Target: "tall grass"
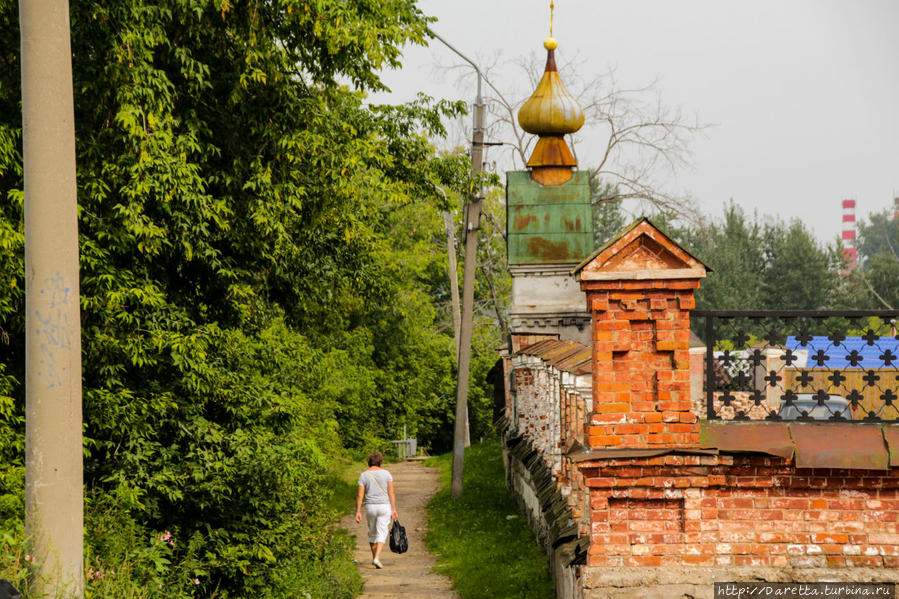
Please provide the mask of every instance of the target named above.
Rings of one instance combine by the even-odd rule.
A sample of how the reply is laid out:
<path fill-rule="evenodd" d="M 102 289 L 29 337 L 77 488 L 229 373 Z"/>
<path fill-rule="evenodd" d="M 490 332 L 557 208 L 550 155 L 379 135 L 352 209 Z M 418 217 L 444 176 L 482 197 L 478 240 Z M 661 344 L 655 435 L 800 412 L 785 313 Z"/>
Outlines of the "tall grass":
<path fill-rule="evenodd" d="M 430 551 L 438 555 L 438 570 L 451 578 L 458 593 L 465 599 L 553 599 L 554 593 L 546 557 L 505 487 L 500 443 L 499 439 L 491 439 L 467 448 L 465 455 L 462 497 L 454 500 L 450 497 L 449 486 L 453 454 L 445 454 L 427 461 L 425 465 L 440 466 L 443 488 L 428 506 L 429 530 L 425 540 Z"/>

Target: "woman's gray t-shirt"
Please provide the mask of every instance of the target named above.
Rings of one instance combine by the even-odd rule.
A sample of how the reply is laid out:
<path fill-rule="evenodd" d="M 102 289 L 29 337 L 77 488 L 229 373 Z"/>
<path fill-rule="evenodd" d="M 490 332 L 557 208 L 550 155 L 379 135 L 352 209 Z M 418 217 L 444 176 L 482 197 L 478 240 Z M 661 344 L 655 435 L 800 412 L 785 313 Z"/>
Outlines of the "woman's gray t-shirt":
<path fill-rule="evenodd" d="M 358 485 L 365 487 L 365 504 L 390 504 L 389 497 L 387 493 L 388 485 L 393 479 L 389 471 L 382 469 L 376 470 L 367 470 L 360 475 Z"/>

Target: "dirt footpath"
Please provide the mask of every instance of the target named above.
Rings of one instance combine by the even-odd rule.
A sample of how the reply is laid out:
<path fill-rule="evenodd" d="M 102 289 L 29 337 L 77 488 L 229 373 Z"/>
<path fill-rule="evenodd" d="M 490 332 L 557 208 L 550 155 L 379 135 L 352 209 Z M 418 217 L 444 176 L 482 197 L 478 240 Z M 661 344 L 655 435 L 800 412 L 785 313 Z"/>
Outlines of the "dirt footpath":
<path fill-rule="evenodd" d="M 356 536 L 355 558 L 365 584 L 364 592 L 358 599 L 460 599 L 452 589 L 450 579 L 431 570 L 435 562 L 434 556 L 427 552 L 423 539 L 426 532 L 426 521 L 425 506 L 440 488 L 438 468 L 427 468 L 416 462 L 405 462 L 386 466 L 393 476 L 397 499 L 397 510 L 400 523 L 405 527 L 409 541 L 409 550 L 403 554 L 395 554 L 389 551 L 389 546 L 385 545 L 380 558 L 385 568 L 378 570 L 371 563 L 371 553 L 368 543 L 365 519 L 359 525 L 354 521 L 354 514 L 347 515 L 340 524 Z"/>

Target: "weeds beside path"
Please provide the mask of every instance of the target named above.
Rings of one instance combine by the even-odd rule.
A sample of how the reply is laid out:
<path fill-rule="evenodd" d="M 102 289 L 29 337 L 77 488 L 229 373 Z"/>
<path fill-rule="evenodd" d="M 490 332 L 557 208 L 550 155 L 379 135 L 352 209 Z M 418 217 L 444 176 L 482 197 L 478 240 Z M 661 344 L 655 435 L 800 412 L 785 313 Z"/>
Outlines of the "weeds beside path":
<path fill-rule="evenodd" d="M 428 507 L 429 516 L 427 542 L 429 549 L 439 556 L 437 569 L 452 578 L 455 587 L 463 599 L 550 599 L 554 597 L 553 585 L 549 574 L 547 557 L 537 543 L 524 518 L 506 489 L 500 442 L 495 438 L 469 447 L 465 454 L 462 496 L 454 501 L 450 496 L 449 489 L 452 455 L 447 454 L 428 461 L 440 467 L 444 486 Z"/>
<path fill-rule="evenodd" d="M 415 462 L 403 462 L 385 466 L 393 475 L 397 498 L 397 509 L 400 521 L 406 529 L 409 540 L 409 552 L 400 555 L 392 554 L 386 546 L 380 558 L 385 568 L 377 571 L 371 563 L 371 554 L 367 540 L 367 529 L 364 521 L 358 525 L 354 520 L 354 505 L 349 506 L 351 513 L 342 520 L 341 525 L 356 536 L 355 556 L 365 587 L 360 599 L 459 599 L 458 595 L 453 591 L 450 580 L 434 571 L 435 557 L 427 551 L 423 538 L 426 531 L 427 522 L 425 507 L 440 487 L 440 477 L 438 468 L 429 468 Z"/>

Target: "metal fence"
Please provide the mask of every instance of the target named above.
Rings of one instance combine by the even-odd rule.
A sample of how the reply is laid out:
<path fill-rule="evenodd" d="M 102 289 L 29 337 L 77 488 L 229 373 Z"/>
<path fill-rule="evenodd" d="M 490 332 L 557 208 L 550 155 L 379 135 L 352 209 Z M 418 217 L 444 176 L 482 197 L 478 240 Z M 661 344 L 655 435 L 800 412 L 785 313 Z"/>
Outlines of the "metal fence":
<path fill-rule="evenodd" d="M 899 420 L 899 337 L 896 330 L 897 311 L 696 311 L 692 312 L 694 329 L 705 342 L 703 387 L 707 419 L 730 420 L 773 420 L 879 422 Z"/>

